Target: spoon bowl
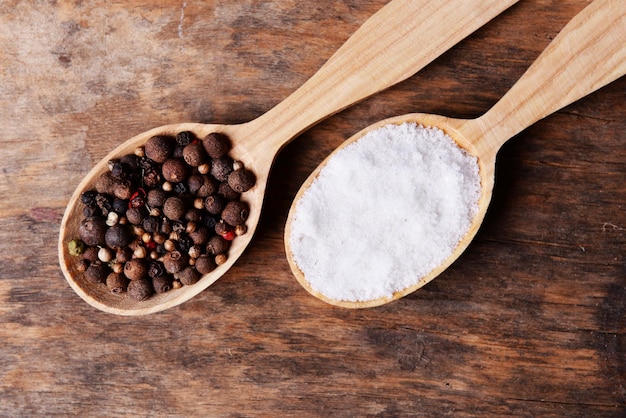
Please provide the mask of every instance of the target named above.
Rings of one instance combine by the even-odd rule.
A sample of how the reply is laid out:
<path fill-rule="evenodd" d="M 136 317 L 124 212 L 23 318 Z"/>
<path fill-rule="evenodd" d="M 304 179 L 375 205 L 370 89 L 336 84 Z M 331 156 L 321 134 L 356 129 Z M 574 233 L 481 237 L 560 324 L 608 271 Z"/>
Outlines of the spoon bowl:
<path fill-rule="evenodd" d="M 303 85 L 283 101 L 253 121 L 238 125 L 227 125 L 186 123 L 162 126 L 135 136 L 114 149 L 87 174 L 71 197 L 62 220 L 58 246 L 60 266 L 71 288 L 89 304 L 105 312 L 123 315 L 141 315 L 157 312 L 183 303 L 212 284 L 228 270 L 241 255 L 251 240 L 259 220 L 268 177 L 275 157 L 285 144 L 316 123 L 386 88 L 403 81 L 517 1 L 513 0 L 485 0 L 477 4 L 463 0 L 448 0 L 436 2 L 428 0 L 392 0 L 364 23 L 328 61 Z M 234 240 L 228 254 L 228 261 L 203 277 L 196 284 L 153 296 L 145 301 L 138 302 L 122 296 L 110 294 L 104 286 L 89 283 L 75 267 L 76 258 L 69 253 L 68 243 L 78 236 L 78 227 L 82 217 L 81 193 L 93 187 L 95 180 L 107 170 L 107 161 L 132 152 L 153 136 L 159 134 L 175 134 L 182 131 L 193 131 L 199 139 L 212 132 L 225 133 L 232 142 L 231 157 L 241 162 L 256 175 L 256 185 L 241 197 L 249 204 L 250 212 L 246 223 L 248 232 Z"/>
<path fill-rule="evenodd" d="M 489 111 L 479 118 L 469 120 L 448 118 L 444 116 L 415 113 L 390 118 L 371 125 L 350 138 L 322 162 L 311 174 L 299 190 L 290 209 L 285 230 L 286 253 L 293 273 L 300 284 L 312 295 L 332 305 L 350 308 L 364 308 L 382 305 L 405 296 L 419 289 L 439 275 L 457 259 L 469 245 L 477 233 L 487 211 L 493 190 L 496 158 L 498 151 L 506 141 L 537 121 L 585 96 L 622 76 L 626 73 L 626 48 L 624 37 L 626 30 L 626 3 L 620 0 L 596 0 L 572 19 L 513 87 Z M 481 191 L 478 203 L 478 209 L 469 227 L 453 250 L 441 264 L 422 277 L 417 277 L 412 285 L 395 291 L 391 296 L 365 300 L 337 300 L 312 287 L 295 260 L 290 240 L 293 222 L 297 215 L 298 203 L 326 165 L 339 151 L 362 138 L 367 134 L 388 124 L 400 125 L 409 121 L 422 126 L 439 128 L 454 140 L 458 146 L 477 159 L 481 184 Z"/>

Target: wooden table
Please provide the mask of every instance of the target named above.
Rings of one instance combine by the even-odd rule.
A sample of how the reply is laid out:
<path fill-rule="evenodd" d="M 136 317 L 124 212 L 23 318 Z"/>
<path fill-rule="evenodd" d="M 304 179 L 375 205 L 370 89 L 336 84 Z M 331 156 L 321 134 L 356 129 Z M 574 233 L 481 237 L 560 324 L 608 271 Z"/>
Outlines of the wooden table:
<path fill-rule="evenodd" d="M 0 416 L 474 416 L 515 416 L 619 417 L 626 415 L 626 277 L 625 273 L 626 77 L 533 125 L 504 146 L 500 154 L 494 198 L 483 227 L 466 253 L 447 272 L 419 291 L 387 306 L 363 310 L 338 309 L 315 299 L 299 286 L 286 263 L 282 235 L 290 203 L 303 180 L 330 151 L 358 130 L 385 117 L 417 111 L 476 118 L 497 101 L 571 17 L 588 4 L 588 0 L 523 0 L 407 81 L 330 118 L 293 140 L 276 159 L 260 226 L 249 249 L 228 274 L 191 301 L 161 313 L 140 317 L 120 317 L 93 309 L 72 291 L 58 267 L 56 246 L 61 216 L 73 190 L 90 168 L 120 142 L 151 127 L 183 121 L 236 123 L 251 120 L 271 108 L 306 80 L 364 20 L 385 4 L 386 0 L 297 2 L 284 0 L 212 1 L 204 2 L 159 0 L 112 2 L 89 0 L 81 2 L 0 2 L 0 166 Z"/>

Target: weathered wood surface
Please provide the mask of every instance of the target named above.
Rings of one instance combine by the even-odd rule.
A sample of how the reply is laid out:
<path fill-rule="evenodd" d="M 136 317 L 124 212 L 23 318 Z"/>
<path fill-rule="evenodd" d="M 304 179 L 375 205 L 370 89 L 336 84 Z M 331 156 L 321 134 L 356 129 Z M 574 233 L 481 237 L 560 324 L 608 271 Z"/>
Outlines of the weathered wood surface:
<path fill-rule="evenodd" d="M 326 305 L 306 293 L 291 275 L 284 253 L 282 235 L 289 205 L 302 181 L 333 148 L 366 125 L 389 116 L 417 111 L 475 118 L 494 104 L 571 17 L 588 4 L 587 0 L 524 0 L 410 79 L 319 124 L 287 146 L 276 160 L 259 229 L 247 252 L 227 275 L 189 302 L 159 314 L 129 318 L 106 314 L 87 305 L 70 289 L 57 264 L 56 242 L 63 209 L 81 176 L 121 141 L 154 126 L 184 121 L 236 123 L 251 120 L 272 107 L 305 81 L 384 0 L 299 2 L 285 1 L 206 2 L 145 0 L 121 2 L 0 2 L 0 234 L 0 416 L 251 416 L 288 415 L 321 416 L 439 416 L 443 415 L 594 416 L 618 417 L 626 415 L 626 278 L 625 271 L 626 79 L 619 80 L 527 129 L 506 145 L 500 153 L 494 198 L 484 225 L 471 247 L 448 271 L 420 291 L 387 306 L 365 310 L 347 310 Z"/>

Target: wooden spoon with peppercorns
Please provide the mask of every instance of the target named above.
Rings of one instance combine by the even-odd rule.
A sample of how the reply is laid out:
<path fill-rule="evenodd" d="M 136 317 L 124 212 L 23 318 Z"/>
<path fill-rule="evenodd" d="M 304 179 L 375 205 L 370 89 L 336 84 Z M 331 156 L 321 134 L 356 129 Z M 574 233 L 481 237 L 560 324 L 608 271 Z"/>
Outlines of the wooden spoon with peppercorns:
<path fill-rule="evenodd" d="M 89 304 L 106 312 L 124 315 L 142 315 L 167 309 L 186 301 L 213 283 L 226 272 L 241 255 L 250 241 L 258 223 L 269 173 L 275 157 L 285 144 L 316 123 L 339 111 L 409 77 L 518 0 L 485 0 L 477 3 L 464 0 L 392 0 L 363 24 L 311 79 L 282 102 L 257 119 L 241 125 L 228 125 L 185 123 L 159 127 L 140 134 L 121 144 L 96 165 L 80 183 L 70 200 L 62 221 L 58 247 L 61 268 L 71 287 Z M 80 235 L 84 212 L 92 210 L 83 201 L 83 192 L 93 190 L 102 177 L 117 171 L 116 165 L 119 160 L 133 154 L 154 137 L 172 137 L 186 133 L 205 142 L 208 135 L 219 134 L 230 138 L 230 157 L 255 175 L 255 184 L 240 197 L 247 207 L 236 216 L 245 218 L 246 233 L 232 240 L 227 254 L 219 254 L 218 267 L 199 278 L 193 270 L 179 279 L 197 282 L 138 301 L 128 295 L 143 299 L 150 291 L 146 285 L 138 286 L 137 277 L 142 278 L 146 273 L 129 264 L 131 283 L 126 293 L 114 294 L 123 289 L 126 271 L 119 272 L 119 262 L 111 281 L 111 292 L 102 282 L 102 270 L 88 275 L 94 280 L 87 280 L 83 271 L 87 267 L 75 253 L 79 252 L 76 240 Z M 134 243 L 133 255 L 120 250 L 103 251 L 103 261 L 94 260 L 91 264 L 113 263 L 128 258 L 145 258 L 144 247 L 153 245 L 158 235 L 153 234 L 143 243 Z M 117 191 L 120 196 L 127 197 L 133 210 L 124 218 L 141 220 L 145 200 L 151 197 L 146 190 L 134 190 L 132 186 Z M 165 175 L 165 161 L 153 177 L 142 174 L 144 182 L 158 182 L 158 175 Z M 181 253 L 175 257 L 190 258 L 180 244 L 169 247 Z M 186 170 L 173 164 L 166 169 L 175 181 L 177 170 Z M 154 167 L 148 164 L 143 170 L 151 173 Z M 106 229 L 101 222 L 90 227 Z M 204 202 L 208 209 L 216 202 Z M 197 174 L 200 170 L 195 166 L 192 171 Z M 179 267 L 171 264 L 172 271 Z M 94 203 L 86 197 L 87 204 Z M 153 250 L 147 247 L 146 254 Z"/>
<path fill-rule="evenodd" d="M 626 3 L 622 0 L 596 0 L 571 20 L 512 88 L 484 116 L 471 120 L 462 120 L 427 114 L 409 114 L 383 120 L 366 128 L 349 139 L 316 168 L 300 189 L 291 207 L 285 232 L 286 251 L 293 273 L 304 288 L 318 298 L 333 305 L 351 308 L 364 308 L 382 305 L 412 293 L 438 276 L 462 254 L 478 231 L 487 210 L 493 191 L 496 156 L 499 150 L 506 141 L 537 121 L 589 94 L 626 74 L 626 45 L 624 41 L 626 32 Z M 416 277 L 414 285 L 396 291 L 393 296 L 361 301 L 335 300 L 323 294 L 323 289 L 313 289 L 296 262 L 290 244 L 290 236 L 299 201 L 323 168 L 336 152 L 357 141 L 370 132 L 389 124 L 400 125 L 407 122 L 439 128 L 446 133 L 463 149 L 477 158 L 481 182 L 481 193 L 478 203 L 478 210 L 470 226 L 454 250 L 442 264 L 423 277 Z M 372 245 L 381 245 L 377 238 L 373 237 Z"/>

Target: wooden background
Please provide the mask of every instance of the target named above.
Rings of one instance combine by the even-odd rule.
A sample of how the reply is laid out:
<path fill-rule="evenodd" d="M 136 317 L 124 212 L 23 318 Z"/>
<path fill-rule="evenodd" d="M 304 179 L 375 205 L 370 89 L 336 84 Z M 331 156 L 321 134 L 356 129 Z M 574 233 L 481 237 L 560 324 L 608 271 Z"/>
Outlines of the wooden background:
<path fill-rule="evenodd" d="M 494 198 L 482 230 L 468 250 L 449 270 L 421 290 L 393 304 L 366 310 L 347 310 L 326 305 L 303 291 L 291 274 L 285 258 L 282 235 L 289 205 L 303 180 L 329 152 L 358 130 L 385 117 L 417 111 L 476 118 L 494 104 L 558 32 L 590 0 L 523 0 L 410 79 L 317 125 L 287 146 L 276 161 L 259 230 L 245 254 L 227 275 L 189 302 L 159 314 L 131 318 L 105 314 L 84 303 L 68 286 L 57 263 L 56 243 L 64 207 L 80 179 L 101 158 L 122 141 L 151 127 L 183 121 L 236 123 L 251 120 L 271 108 L 304 82 L 366 18 L 385 4 L 387 0 L 99 1 L 5 1 L 0 2 L 0 305 L 0 416 L 9 416 L 445 416 L 517 416 L 622 417 L 626 415 L 626 212 L 626 81 L 625 77 L 529 128 L 508 143 L 500 152 Z"/>

